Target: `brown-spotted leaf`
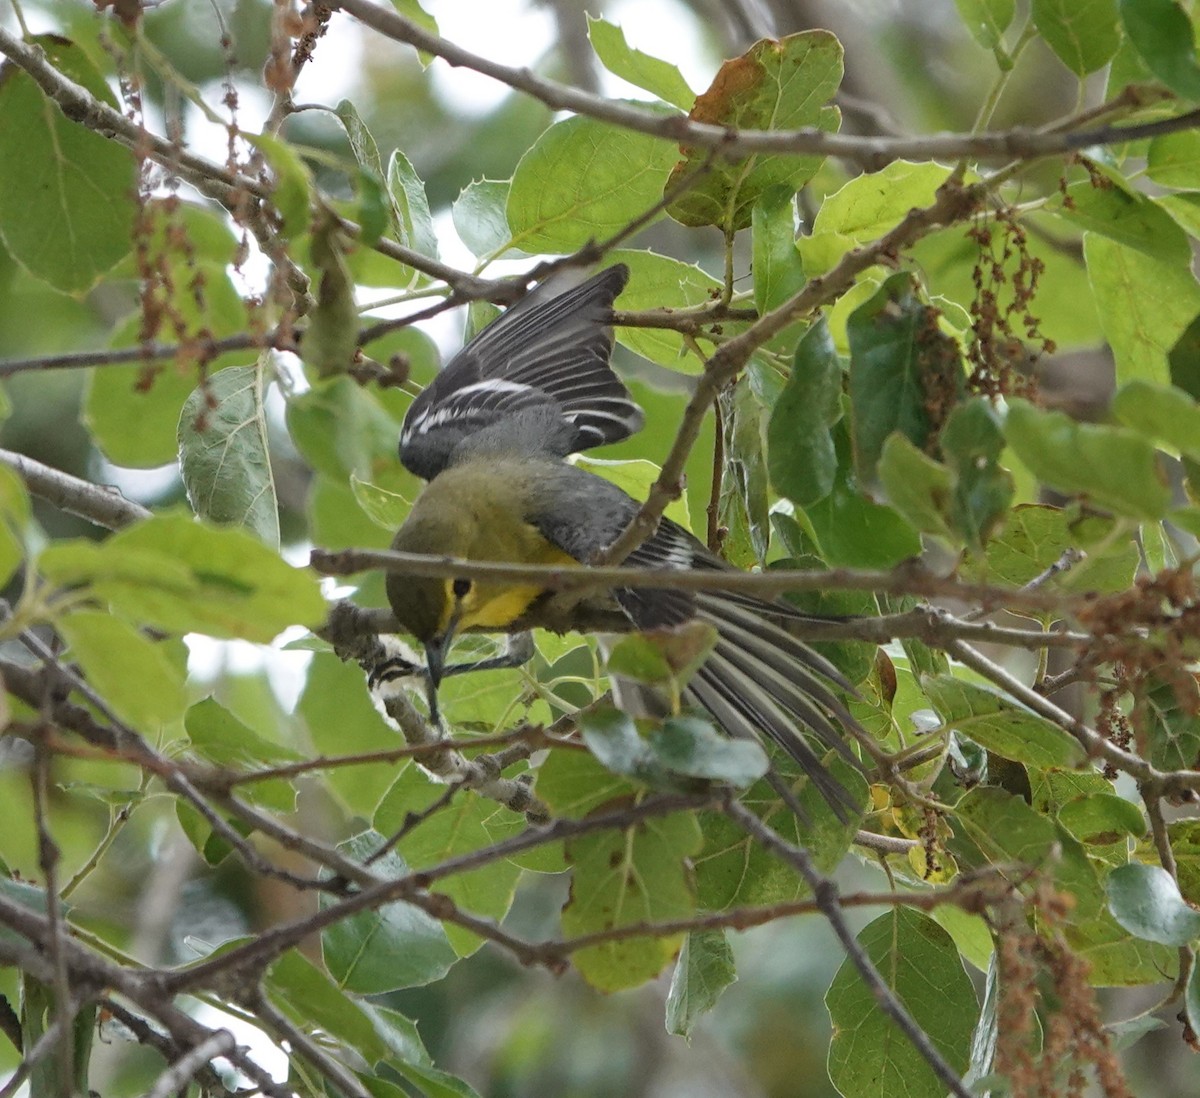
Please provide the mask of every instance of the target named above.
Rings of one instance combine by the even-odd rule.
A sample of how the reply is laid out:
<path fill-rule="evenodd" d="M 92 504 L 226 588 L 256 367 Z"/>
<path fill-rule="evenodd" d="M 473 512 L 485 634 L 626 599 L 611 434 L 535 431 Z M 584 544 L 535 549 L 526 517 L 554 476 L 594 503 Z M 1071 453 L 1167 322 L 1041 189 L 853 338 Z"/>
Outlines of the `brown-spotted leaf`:
<path fill-rule="evenodd" d="M 843 49 L 837 38 L 828 31 L 814 29 L 776 40 L 762 39 L 741 56 L 724 63 L 708 89 L 697 98 L 689 117 L 694 121 L 738 129 L 786 130 L 812 126 L 835 132 L 840 124 L 840 111 L 827 104 L 839 86 L 843 71 Z M 785 183 L 795 191 L 816 173 L 823 157 L 759 154 L 717 161 L 667 207 L 669 215 L 688 226 L 715 225 L 732 231 L 750 225 L 753 204 L 768 188 Z M 668 179 L 668 192 L 705 164 L 710 154 L 707 149 L 681 146 L 682 157 Z"/>

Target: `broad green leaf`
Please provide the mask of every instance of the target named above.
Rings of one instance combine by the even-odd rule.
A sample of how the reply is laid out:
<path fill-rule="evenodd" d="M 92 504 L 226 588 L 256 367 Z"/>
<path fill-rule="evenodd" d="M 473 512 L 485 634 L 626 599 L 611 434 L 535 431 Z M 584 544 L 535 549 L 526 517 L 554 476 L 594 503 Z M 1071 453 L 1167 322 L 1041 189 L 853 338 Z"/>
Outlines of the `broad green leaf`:
<path fill-rule="evenodd" d="M 222 769 L 248 771 L 274 767 L 298 761 L 303 757 L 296 751 L 261 737 L 225 707 L 210 696 L 190 707 L 186 714 L 185 725 L 190 742 L 198 757 Z M 253 800 L 276 811 L 290 812 L 295 810 L 296 790 L 286 779 L 269 779 L 242 786 L 241 790 Z"/>
<path fill-rule="evenodd" d="M 1019 886 L 1028 886 L 1031 869 L 1043 870 L 1062 889 L 1072 894 L 1076 900 L 1075 919 L 1091 918 L 1102 908 L 1102 893 L 1097 875 L 1082 846 L 1065 828 L 1035 811 L 1022 798 L 997 787 L 977 787 L 966 794 L 958 803 L 954 838 L 949 842 L 949 848 L 961 865 L 987 865 Z"/>
<path fill-rule="evenodd" d="M 555 748 L 538 769 L 536 793 L 556 816 L 581 818 L 614 802 L 619 802 L 634 796 L 639 789 L 636 785 L 607 769 L 597 758 L 587 751 Z"/>
<path fill-rule="evenodd" d="M 185 358 L 179 363 L 156 364 L 148 368 L 138 364 L 109 366 L 92 370 L 85 399 L 83 419 L 103 453 L 115 464 L 148 469 L 178 460 L 178 424 L 182 407 L 201 379 L 199 367 L 193 359 Z M 249 320 L 245 304 L 232 283 L 226 269 L 227 260 L 190 263 L 185 253 L 176 248 L 163 256 L 176 286 L 187 286 L 195 276 L 203 280 L 202 294 L 177 293 L 172 300 L 189 338 L 219 338 L 247 331 Z M 212 379 L 223 368 L 252 364 L 258 353 L 249 349 L 223 354 L 206 364 L 203 375 Z M 140 322 L 135 316 L 118 327 L 111 340 L 113 346 L 127 346 L 138 342 Z"/>
<path fill-rule="evenodd" d="M 202 632 L 215 637 L 236 638 L 267 643 L 289 625 L 315 626 L 324 618 L 326 606 L 314 577 L 292 567 L 243 530 L 205 526 L 185 514 L 165 512 L 126 528 L 99 545 L 88 542 L 62 542 L 47 549 L 40 558 L 40 569 L 48 579 L 63 586 L 87 584 L 118 611 L 149 626 L 177 632 Z"/>
<path fill-rule="evenodd" d="M 1148 757 L 1153 766 L 1166 770 L 1193 769 L 1200 758 L 1200 689 L 1193 678 L 1178 675 L 1178 682 L 1168 681 L 1152 675 L 1142 688 L 1140 698 L 1147 718 L 1145 733 L 1148 740 Z"/>
<path fill-rule="evenodd" d="M 184 670 L 170 656 L 163 645 L 152 641 L 137 629 L 109 613 L 80 609 L 57 619 L 56 627 L 67 642 L 71 661 L 80 664 L 88 681 L 118 716 L 137 729 L 157 737 L 163 726 L 180 718 L 186 705 Z"/>
<path fill-rule="evenodd" d="M 920 300 L 915 279 L 906 271 L 891 276 L 872 298 L 853 312 L 847 325 L 851 354 L 849 381 L 856 469 L 862 483 L 875 482 L 876 469 L 885 440 L 894 431 L 902 434 L 923 450 L 938 427 L 937 414 L 953 405 L 964 385 L 960 353 L 954 341 L 938 330 L 936 312 Z"/>
<path fill-rule="evenodd" d="M 839 87 L 843 72 L 843 49 L 831 32 L 811 29 L 778 40 L 762 39 L 743 54 L 722 64 L 709 88 L 697 97 L 689 117 L 694 121 L 738 129 L 782 130 L 813 126 L 834 132 L 841 120 L 836 108 L 826 106 Z M 731 232 L 750 224 L 753 205 L 766 190 L 785 183 L 794 193 L 819 170 L 823 157 L 757 154 L 744 158 L 711 160 L 708 150 L 682 146 L 682 157 L 672 170 L 668 187 L 678 187 L 704 164 L 709 168 L 667 206 L 671 216 L 686 226 L 716 225 Z"/>
<path fill-rule="evenodd" d="M 507 218 L 514 246 L 528 252 L 568 253 L 592 240 L 603 240 L 613 235 L 634 218 L 653 207 L 659 198 L 675 155 L 669 143 L 577 115 L 552 125 L 522 157 L 514 172 L 507 205 Z"/>
<path fill-rule="evenodd" d="M 1015 0 L 955 0 L 960 18 L 972 36 L 983 48 L 992 50 L 1001 45 L 1003 35 L 1012 22 L 1015 12 Z"/>
<path fill-rule="evenodd" d="M 279 547 L 279 520 L 274 478 L 270 464 L 265 407 L 265 362 L 260 358 L 259 366 L 234 368 L 218 372 L 186 400 L 179 421 L 180 469 L 192 508 L 199 516 L 215 523 L 245 527 L 271 547 Z"/>
<path fill-rule="evenodd" d="M 618 310 L 679 309 L 704 305 L 714 300 L 720 293 L 720 282 L 697 266 L 647 251 L 618 250 L 609 254 L 610 261 L 626 263 L 630 270 L 630 282 L 617 300 Z M 685 357 L 685 344 L 680 333 L 665 330 L 617 327 L 616 340 L 629 349 L 659 364 L 677 369 L 684 365 L 692 374 L 700 371 L 704 364 L 693 357 Z M 700 347 L 707 348 L 712 345 L 701 336 Z"/>
<path fill-rule="evenodd" d="M 400 734 L 387 724 L 371 702 L 363 673 L 355 664 L 343 662 L 331 653 L 319 652 L 314 654 L 297 708 L 297 715 L 304 721 L 313 752 L 324 755 L 363 754 L 404 746 Z M 323 781 L 352 815 L 365 819 L 371 817 L 379 801 L 396 776 L 393 766 L 385 763 L 373 763 L 356 766 L 343 766 L 332 769 L 323 776 Z"/>
<path fill-rule="evenodd" d="M 1110 911 L 1119 924 L 1132 934 L 1144 940 L 1170 946 L 1184 946 L 1200 937 L 1200 914 L 1185 902 L 1174 879 L 1161 867 L 1133 863 L 1114 869 L 1108 878 L 1107 889 Z"/>
<path fill-rule="evenodd" d="M 1142 986 L 1174 979 L 1178 968 L 1178 950 L 1134 937 L 1113 918 L 1107 909 L 1102 908 L 1094 917 L 1080 924 L 1069 923 L 1062 929 L 1068 946 L 1089 965 L 1088 982 L 1097 987 L 1113 986 L 1126 987 Z"/>
<path fill-rule="evenodd" d="M 692 931 L 685 938 L 675 967 L 666 1001 L 666 1026 L 669 1033 L 689 1038 L 696 1023 L 702 1015 L 711 1010 L 724 990 L 737 979 L 732 952 L 724 930 Z"/>
<path fill-rule="evenodd" d="M 377 398 L 347 377 L 338 377 L 319 382 L 306 392 L 289 399 L 286 413 L 286 422 L 292 440 L 308 464 L 316 471 L 344 483 L 353 474 L 372 483 L 390 488 L 385 473 L 399 469 L 396 453 L 399 425 Z"/>
<path fill-rule="evenodd" d="M 704 839 L 704 849 L 693 859 L 700 907 L 706 910 L 726 910 L 738 906 L 765 905 L 798 899 L 808 894 L 807 885 L 797 873 L 721 813 L 702 813 L 700 817 Z M 843 859 L 861 822 L 861 816 L 840 822 L 815 786 L 791 759 L 773 752 L 773 763 L 806 813 L 803 821 L 765 780 L 756 782 L 739 800 L 788 841 L 808 849 L 818 870 L 829 873 Z M 823 760 L 832 777 L 848 791 L 855 803 L 866 805 L 867 788 L 861 773 L 830 751 Z"/>
<path fill-rule="evenodd" d="M 1116 843 L 1123 847 L 1127 836 L 1138 838 L 1147 831 L 1146 820 L 1138 807 L 1124 798 L 1112 793 L 1095 793 L 1073 799 L 1062 806 L 1058 814 L 1059 821 L 1077 838 L 1088 845 L 1097 846 Z"/>
<path fill-rule="evenodd" d="M 504 837 L 496 817 L 507 817 L 525 824 L 523 818 L 469 790 L 463 790 L 450 802 L 401 839 L 396 849 L 412 870 L 420 870 L 492 845 Z M 500 921 L 508 913 L 521 870 L 510 860 L 498 859 L 469 872 L 455 874 L 438 883 L 435 890 L 452 898 L 463 910 Z M 401 764 L 401 770 L 378 806 L 372 822 L 376 831 L 386 836 L 395 833 L 413 813 L 422 812 L 445 794 L 445 786 L 433 781 L 412 761 Z M 453 924 L 445 924 L 446 936 L 460 957 L 476 951 L 483 940 Z"/>
<path fill-rule="evenodd" d="M 1147 437 L 1193 459 L 1200 460 L 1200 405 L 1187 393 L 1176 387 L 1135 380 L 1122 387 L 1113 398 L 1110 409 L 1114 417 L 1121 423 L 1136 430 Z"/>
<path fill-rule="evenodd" d="M 562 914 L 563 936 L 574 937 L 638 923 L 685 919 L 694 912 L 696 902 L 688 860 L 701 849 L 702 837 L 695 814 L 677 813 L 671 816 L 647 819 L 632 827 L 583 835 L 565 842 L 566 856 L 573 869 L 571 892 Z M 608 992 L 637 985 L 657 976 L 681 946 L 682 934 L 616 940 L 578 950 L 572 960 L 589 985 Z"/>
<path fill-rule="evenodd" d="M 1035 26 L 1055 53 L 1072 72 L 1081 77 L 1097 70 L 1112 58 L 1121 42 L 1116 0 L 1032 0 L 1032 14 Z"/>
<path fill-rule="evenodd" d="M 919 534 L 895 509 L 874 502 L 858 489 L 851 467 L 852 458 L 846 422 L 842 420 L 834 426 L 833 436 L 838 458 L 838 471 L 831 494 L 804 510 L 812 534 L 816 539 L 821 557 L 828 565 L 871 568 L 888 568 L 921 552 L 921 544 Z"/>
<path fill-rule="evenodd" d="M 1039 480 L 1064 493 L 1086 496 L 1100 506 L 1134 518 L 1160 519 L 1170 504 L 1170 491 L 1150 441 L 1126 428 L 1078 423 L 1063 413 L 1043 411 L 1022 400 L 1011 399 L 1005 426 L 1006 438 L 1020 459 Z"/>
<path fill-rule="evenodd" d="M 1200 135 L 1193 130 L 1161 135 L 1151 140 L 1147 154 L 1147 173 L 1151 179 L 1164 186 L 1192 191 L 1200 189 Z"/>
<path fill-rule="evenodd" d="M 793 366 L 786 385 L 772 411 L 768 426 L 768 466 L 772 483 L 781 494 L 802 506 L 809 506 L 824 498 L 832 491 L 837 473 L 837 454 L 830 428 L 842 417 L 841 398 L 844 375 L 825 320 L 823 316 L 813 324 L 797 346 Z"/>
<path fill-rule="evenodd" d="M 408 158 L 399 150 L 394 150 L 389 160 L 387 171 L 387 185 L 396 213 L 399 232 L 399 243 L 431 258 L 438 258 L 437 240 L 425 187 Z"/>
<path fill-rule="evenodd" d="M 300 353 L 307 367 L 317 378 L 324 379 L 348 372 L 358 349 L 358 314 L 355 298 L 355 286 L 346 262 L 346 251 L 350 243 L 335 218 L 322 215 L 315 224 L 311 239 L 311 258 L 319 273 L 316 303 L 308 318 Z"/>
<path fill-rule="evenodd" d="M 313 183 L 310 171 L 298 152 L 284 140 L 269 134 L 242 134 L 244 138 L 262 153 L 274 176 L 269 185 L 271 192 L 271 202 L 280 215 L 279 234 L 282 240 L 288 241 L 302 234 L 309 226 L 310 194 Z"/>
<path fill-rule="evenodd" d="M 621 28 L 589 14 L 587 18 L 589 38 L 596 53 L 605 68 L 615 75 L 686 111 L 691 109 L 696 96 L 675 65 L 629 46 Z"/>
<path fill-rule="evenodd" d="M 403 495 L 359 479 L 355 474 L 350 473 L 350 487 L 354 497 L 365 513 L 382 528 L 394 532 L 408 515 L 411 509 L 412 501 Z"/>
<path fill-rule="evenodd" d="M 824 274 L 849 248 L 875 240 L 888 232 L 912 209 L 928 206 L 935 200 L 937 190 L 950 174 L 950 167 L 935 163 L 918 163 L 898 159 L 879 171 L 856 176 L 822 202 L 813 223 L 811 235 L 801 238 L 799 246 L 810 274 Z"/>
<path fill-rule="evenodd" d="M 976 547 L 983 545 L 1006 516 L 1015 492 L 1013 477 L 1000 463 L 1004 442 L 999 417 L 990 402 L 979 396 L 955 405 L 947 418 L 940 437 L 940 445 L 945 460 L 955 473 L 955 483 L 950 506 L 950 517 L 953 525 L 967 544 Z"/>
<path fill-rule="evenodd" d="M 345 129 L 352 152 L 359 168 L 357 180 L 359 199 L 358 219 L 363 230 L 358 241 L 363 245 L 370 248 L 388 228 L 399 239 L 398 217 L 394 203 L 386 188 L 382 163 L 377 143 L 351 101 L 343 98 L 333 112 Z"/>
<path fill-rule="evenodd" d="M 1193 24 L 1184 10 L 1175 0 L 1119 0 L 1121 17 L 1129 40 L 1150 72 L 1170 88 L 1186 99 L 1200 99 L 1200 67 L 1197 63 Z"/>
<path fill-rule="evenodd" d="M 510 186 L 510 181 L 481 179 L 469 183 L 459 194 L 452 206 L 452 218 L 455 230 L 459 237 L 477 258 L 511 256 L 519 253 L 507 247 L 511 237 L 506 211 Z"/>
<path fill-rule="evenodd" d="M 395 901 L 374 909 L 354 913 L 326 928 L 321 934 L 322 957 L 330 974 L 340 988 L 361 995 L 377 994 L 430 983 L 445 975 L 458 959 L 440 923 L 415 906 Z M 339 845 L 339 850 L 361 861 L 376 852 L 385 840 L 383 835 L 366 830 Z M 399 879 L 410 871 L 404 860 L 390 852 L 374 862 L 373 867 L 382 874 Z M 336 900 L 324 898 L 323 907 L 331 906 Z"/>
<path fill-rule="evenodd" d="M 1076 739 L 1055 724 L 1010 701 L 995 689 L 944 674 L 935 676 L 922 676 L 921 685 L 945 724 L 997 754 L 1036 767 L 1075 767 L 1084 761 L 1084 752 Z"/>
<path fill-rule="evenodd" d="M 1084 237 L 1084 250 L 1089 279 L 1099 309 L 1101 324 L 1116 359 L 1118 384 L 1137 378 L 1162 383 L 1168 380 L 1167 353 L 1200 310 L 1200 287 L 1188 266 L 1166 264 L 1091 232 Z"/>
<path fill-rule="evenodd" d="M 916 529 L 954 541 L 954 534 L 949 524 L 948 512 L 954 489 L 955 477 L 947 467 L 929 457 L 910 442 L 902 433 L 889 435 L 884 444 L 878 466 L 879 479 L 889 504 Z"/>
<path fill-rule="evenodd" d="M 989 542 L 985 555 L 979 558 L 975 573 L 991 581 L 1020 586 L 1041 575 L 1061 560 L 1067 549 L 1086 550 L 1096 545 L 1104 551 L 1089 556 L 1052 582 L 1071 589 L 1094 590 L 1121 590 L 1128 586 L 1138 566 L 1139 553 L 1131 537 L 1112 542 L 1113 521 L 1092 515 L 1084 516 L 1075 508 L 1066 509 L 1037 504 L 1022 504 L 1013 508 L 1006 518 L 1004 528 Z"/>
<path fill-rule="evenodd" d="M 979 1016 L 979 1001 L 950 936 L 927 915 L 899 907 L 875 919 L 857 935 L 859 944 L 889 987 L 953 1069 L 961 1075 L 969 1064 L 973 1031 Z M 942 1098 L 946 1090 L 922 1055 L 901 1035 L 849 958 L 841 965 L 824 999 L 835 1031 L 829 1053 L 829 1075 L 839 1092 L 848 1098 L 872 1095 L 903 1095 L 907 1098 Z"/>
<path fill-rule="evenodd" d="M 133 242 L 137 170 L 132 152 L 119 143 L 77 122 L 70 121 L 23 70 L 10 62 L 0 75 L 0 186 L 0 235 L 9 254 L 35 277 L 64 292 L 81 295 L 130 252 Z M 117 105 L 104 79 L 80 46 L 55 35 L 40 35 L 30 44 L 43 51 L 49 64 L 109 106 Z"/>
<path fill-rule="evenodd" d="M 1104 177 L 1109 186 L 1098 186 L 1089 179 L 1070 184 L 1066 192 L 1071 202 L 1065 202 L 1054 211 L 1062 219 L 1157 261 L 1182 267 L 1189 265 L 1191 250 L 1187 236 L 1171 216 L 1150 198 L 1131 188 L 1117 173 Z"/>
<path fill-rule="evenodd" d="M 805 285 L 805 273 L 796 238 L 796 215 L 795 196 L 790 187 L 782 186 L 766 191 L 755 204 L 752 213 L 753 272 L 755 304 L 760 314 L 764 314 L 784 303 Z"/>

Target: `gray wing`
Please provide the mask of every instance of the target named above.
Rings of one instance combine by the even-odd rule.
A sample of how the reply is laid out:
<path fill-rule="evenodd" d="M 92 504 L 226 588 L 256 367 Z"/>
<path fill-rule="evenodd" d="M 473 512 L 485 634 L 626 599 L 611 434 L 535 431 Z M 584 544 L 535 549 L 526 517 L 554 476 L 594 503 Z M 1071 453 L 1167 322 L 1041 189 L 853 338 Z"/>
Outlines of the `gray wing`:
<path fill-rule="evenodd" d="M 649 588 L 615 589 L 613 596 L 637 629 L 669 627 L 698 619 L 713 625 L 718 634 L 716 647 L 685 689 L 685 697 L 709 712 L 726 733 L 735 738 L 768 737 L 796 760 L 840 818 L 849 819 L 861 808 L 826 768 L 804 731 L 857 767 L 861 765 L 846 743 L 846 730 L 862 731 L 836 691 L 854 691 L 837 667 L 787 630 L 789 623 L 818 620 L 784 603 L 719 591 L 692 592 Z M 544 505 L 544 513 L 528 516 L 556 546 L 585 563 L 617 537 L 639 508 L 637 503 L 617 487 L 587 472 L 564 464 L 532 495 Z M 680 526 L 664 518 L 655 534 L 627 557 L 626 566 L 642 568 L 726 570 L 729 566 Z"/>
<path fill-rule="evenodd" d="M 413 403 L 405 418 L 400 437 L 400 459 L 407 469 L 429 480 L 451 463 L 458 444 L 486 433 L 486 445 L 495 450 L 513 447 L 560 456 L 624 439 L 642 427 L 643 414 L 609 364 L 613 343 L 612 304 L 628 280 L 628 267 L 616 264 L 576 287 L 554 296 L 542 285 L 492 323 L 455 356 Z"/>

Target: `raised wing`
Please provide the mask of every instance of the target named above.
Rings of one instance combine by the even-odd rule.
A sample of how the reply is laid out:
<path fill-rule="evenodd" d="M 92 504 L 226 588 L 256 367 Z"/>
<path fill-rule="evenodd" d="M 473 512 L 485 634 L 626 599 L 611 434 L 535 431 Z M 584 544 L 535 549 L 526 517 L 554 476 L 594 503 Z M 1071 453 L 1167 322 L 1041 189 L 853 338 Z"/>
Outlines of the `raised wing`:
<path fill-rule="evenodd" d="M 624 439 L 642 427 L 643 414 L 609 364 L 614 339 L 611 327 L 612 304 L 628 279 L 628 268 L 619 264 L 558 295 L 542 285 L 492 323 L 455 356 L 413 403 L 405 418 L 400 437 L 400 459 L 409 470 L 428 481 L 453 461 L 456 448 L 466 439 L 476 443 L 483 432 L 494 450 L 511 449 L 562 456 Z"/>

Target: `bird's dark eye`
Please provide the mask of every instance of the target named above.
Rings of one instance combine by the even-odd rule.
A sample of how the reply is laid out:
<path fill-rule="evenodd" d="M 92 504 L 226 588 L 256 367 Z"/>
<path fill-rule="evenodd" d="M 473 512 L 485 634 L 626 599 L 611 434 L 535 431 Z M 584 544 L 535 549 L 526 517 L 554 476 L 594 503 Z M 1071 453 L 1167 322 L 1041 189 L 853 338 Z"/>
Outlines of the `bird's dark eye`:
<path fill-rule="evenodd" d="M 469 593 L 472 586 L 472 581 L 468 579 L 458 578 L 453 581 L 452 586 L 452 591 L 456 600 L 463 600 Z"/>

